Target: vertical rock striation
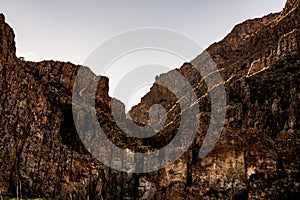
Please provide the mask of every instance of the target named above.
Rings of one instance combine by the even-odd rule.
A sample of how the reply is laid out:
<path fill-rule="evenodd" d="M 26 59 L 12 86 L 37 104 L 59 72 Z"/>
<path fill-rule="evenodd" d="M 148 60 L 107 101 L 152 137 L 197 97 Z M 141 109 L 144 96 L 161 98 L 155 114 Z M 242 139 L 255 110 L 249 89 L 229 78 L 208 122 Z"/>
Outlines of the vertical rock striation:
<path fill-rule="evenodd" d="M 17 58 L 13 30 L 5 21 L 5 17 L 0 14 L 0 174 L 0 195 L 28 198 L 40 197 L 62 199 L 232 199 L 299 199 L 300 171 L 300 111 L 299 29 L 300 20 L 299 0 L 288 0 L 285 7 L 281 13 L 268 15 L 262 18 L 250 20 L 238 25 L 221 41 L 212 45 L 206 50 L 217 65 L 224 81 L 227 94 L 227 113 L 221 137 L 211 153 L 203 159 L 198 158 L 198 153 L 208 128 L 211 114 L 210 97 L 204 80 L 209 77 L 202 77 L 195 67 L 205 65 L 205 52 L 176 70 L 184 76 L 192 85 L 200 108 L 199 127 L 196 138 L 187 152 L 172 164 L 153 173 L 139 174 L 120 172 L 105 166 L 90 155 L 81 142 L 75 128 L 72 112 L 72 103 L 75 109 L 83 107 L 77 102 L 72 102 L 72 92 L 79 66 L 64 62 L 46 61 L 34 63 Z M 117 116 L 129 131 L 123 103 L 108 96 L 108 78 L 94 75 L 88 68 L 84 67 L 87 74 L 94 79 L 99 79 L 96 96 L 96 107 L 98 120 L 109 138 L 121 148 L 136 152 L 144 152 L 160 148 L 168 143 L 175 135 L 180 123 L 181 112 L 178 99 L 166 88 L 155 83 L 148 94 L 143 97 L 140 103 L 128 113 L 136 123 L 142 125 L 150 125 L 149 111 L 152 104 L 161 104 L 168 112 L 163 129 L 155 136 L 150 139 L 139 139 L 127 136 L 117 125 L 111 113 L 111 103 L 117 103 Z M 172 72 L 158 76 L 157 81 L 161 78 L 174 79 Z M 93 133 L 87 130 L 87 136 L 93 138 Z M 186 124 L 183 129 L 188 131 L 188 127 L 194 124 Z M 84 78 L 79 81 L 90 82 Z M 89 88 L 81 88 L 83 92 Z"/>

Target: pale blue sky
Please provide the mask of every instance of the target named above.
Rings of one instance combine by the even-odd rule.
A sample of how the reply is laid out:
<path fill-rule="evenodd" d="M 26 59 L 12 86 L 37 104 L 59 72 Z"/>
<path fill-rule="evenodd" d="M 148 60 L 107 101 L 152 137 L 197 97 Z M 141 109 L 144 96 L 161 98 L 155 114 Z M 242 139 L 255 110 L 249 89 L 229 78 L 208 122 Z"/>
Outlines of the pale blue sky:
<path fill-rule="evenodd" d="M 4 13 L 7 21 L 14 29 L 16 36 L 17 52 L 18 56 L 23 56 L 27 60 L 32 60 L 36 61 L 50 59 L 64 61 L 70 61 L 76 64 L 83 64 L 89 54 L 103 42 L 118 33 L 133 29 L 144 27 L 158 27 L 165 28 L 177 31 L 189 37 L 199 44 L 202 48 L 206 48 L 211 44 L 220 40 L 230 32 L 235 25 L 242 22 L 247 19 L 263 16 L 272 12 L 279 12 L 284 6 L 286 0 L 184 0 L 93 0 L 89 1 L 69 0 L 28 0 L 24 1 L 10 0 L 0 0 L 0 12 Z M 179 67 L 181 64 L 179 59 L 178 63 L 171 63 Z M 192 58 L 197 55 L 191 55 Z"/>
<path fill-rule="evenodd" d="M 16 40 L 19 54 L 25 54 L 28 58 L 37 60 L 50 59 L 69 61 L 76 63 L 83 63 L 89 53 L 105 40 L 123 31 L 143 27 L 159 27 L 171 29 L 178 31 L 190 37 L 205 48 L 210 44 L 221 39 L 232 29 L 234 25 L 250 18 L 259 17 L 272 12 L 278 12 L 283 8 L 285 0 L 184 0 L 102 0 L 82 1 L 76 0 L 28 0 L 24 1 L 10 0 L 0 0 L 0 11 L 6 15 L 7 20 L 14 29 L 16 34 Z"/>

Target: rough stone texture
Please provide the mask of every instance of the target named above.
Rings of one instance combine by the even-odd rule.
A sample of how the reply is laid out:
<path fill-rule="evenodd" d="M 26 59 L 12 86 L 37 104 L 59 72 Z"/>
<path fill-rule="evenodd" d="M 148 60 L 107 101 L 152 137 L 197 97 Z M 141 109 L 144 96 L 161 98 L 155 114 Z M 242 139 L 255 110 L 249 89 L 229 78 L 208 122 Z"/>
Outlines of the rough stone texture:
<path fill-rule="evenodd" d="M 60 199 L 85 199 L 89 196 L 93 199 L 111 199 L 121 197 L 127 197 L 138 196 L 133 189 L 138 181 L 135 175 L 129 176 L 125 173 L 115 171 L 104 166 L 91 157 L 84 148 L 77 135 L 73 122 L 71 108 L 71 100 L 72 90 L 78 66 L 68 63 L 49 61 L 36 63 L 23 61 L 16 58 L 15 53 L 14 35 L 12 29 L 2 20 L 0 24 L 1 44 L 0 83 L 1 87 L 0 94 L 0 122 L 1 126 L 0 159 L 0 194 L 16 196 L 21 194 L 25 197 L 50 197 Z M 100 77 L 98 88 L 98 102 L 105 102 L 104 106 L 108 106 L 109 99 L 108 94 L 108 78 Z"/>
<path fill-rule="evenodd" d="M 195 91 L 200 99 L 199 104 L 204 118 L 200 118 L 200 127 L 204 128 L 198 132 L 199 137 L 191 147 L 189 152 L 175 163 L 160 171 L 159 175 L 156 181 L 157 187 L 156 199 L 179 198 L 190 199 L 299 199 L 299 184 L 300 180 L 299 173 L 300 166 L 299 155 L 300 151 L 299 146 L 300 141 L 299 134 L 299 42 L 299 1 L 288 1 L 282 13 L 276 14 L 271 14 L 260 19 L 249 20 L 236 26 L 231 33 L 220 42 L 210 46 L 207 51 L 216 63 L 225 81 L 228 102 L 227 115 L 221 138 L 211 153 L 203 159 L 196 158 L 202 139 L 207 129 L 207 114 L 209 117 L 209 99 L 202 98 L 206 91 L 200 90 L 205 87 L 199 82 L 200 76 L 195 72 L 194 67 L 202 64 L 205 59 L 205 54 L 199 56 L 192 61 L 192 65 L 186 63 L 178 70 L 193 84 Z M 142 124 L 150 124 L 148 113 L 152 104 L 162 102 L 167 109 L 176 107 L 176 100 L 166 95 L 160 94 L 165 92 L 162 86 L 155 84 L 147 95 L 143 97 L 141 103 L 133 108 L 130 112 L 132 118 Z M 172 111 L 167 115 L 174 116 L 176 112 Z M 182 173 L 184 177 L 178 178 Z"/>
<path fill-rule="evenodd" d="M 191 83 L 197 96 L 200 109 L 199 129 L 197 137 L 187 152 L 172 164 L 156 172 L 145 174 L 136 174 L 120 172 L 105 166 L 92 157 L 83 146 L 75 130 L 72 114 L 72 102 L 79 110 L 84 106 L 72 101 L 72 91 L 79 66 L 69 63 L 46 61 L 36 63 L 17 58 L 13 31 L 5 22 L 4 16 L 0 14 L 0 139 L 0 194 L 8 196 L 22 196 L 28 198 L 40 197 L 62 199 L 161 199 L 300 199 L 300 131 L 299 44 L 299 0 L 288 0 L 285 7 L 281 13 L 269 15 L 259 19 L 250 20 L 238 25 L 220 42 L 212 45 L 206 50 L 216 63 L 225 83 L 227 95 L 227 115 L 221 137 L 213 151 L 203 159 L 199 159 L 198 152 L 208 127 L 211 111 L 209 94 L 203 78 L 194 67 L 205 65 L 206 54 L 201 54 L 190 63 L 185 63 L 178 71 Z M 167 144 L 174 136 L 179 125 L 181 111 L 178 99 L 166 88 L 155 83 L 148 94 L 128 114 L 137 124 L 148 125 L 152 123 L 148 115 L 151 105 L 159 103 L 168 111 L 163 129 L 155 136 L 150 139 L 139 139 L 127 136 L 117 125 L 113 118 L 118 118 L 125 127 L 130 130 L 124 111 L 124 104 L 108 96 L 108 79 L 104 77 L 97 77 L 86 67 L 87 76 L 99 80 L 96 96 L 96 109 L 99 122 L 109 138 L 117 145 L 135 152 L 143 152 L 159 148 Z M 117 103 L 117 116 L 111 116 L 111 103 Z M 158 76 L 157 80 L 164 78 L 174 79 L 173 72 Z M 111 158 L 108 151 L 108 158 L 113 162 L 118 162 L 118 158 Z M 87 131 L 87 137 L 94 137 L 91 132 Z M 186 131 L 192 124 L 185 124 Z M 90 88 L 80 88 L 80 91 L 86 91 Z M 89 82 L 90 78 L 79 81 Z"/>

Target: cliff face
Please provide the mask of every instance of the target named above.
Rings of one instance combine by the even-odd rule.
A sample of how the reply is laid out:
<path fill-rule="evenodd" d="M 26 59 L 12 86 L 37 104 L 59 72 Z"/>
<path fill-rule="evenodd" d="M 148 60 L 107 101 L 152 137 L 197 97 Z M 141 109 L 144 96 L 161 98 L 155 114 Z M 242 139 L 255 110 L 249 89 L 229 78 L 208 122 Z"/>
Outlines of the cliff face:
<path fill-rule="evenodd" d="M 217 64 L 224 81 L 227 94 L 227 114 L 221 138 L 211 153 L 203 159 L 197 158 L 200 145 L 207 130 L 210 113 L 209 98 L 200 98 L 206 94 L 205 85 L 194 67 L 200 65 L 205 60 L 206 54 L 202 54 L 193 60 L 191 64 L 185 63 L 178 71 L 184 75 L 193 85 L 199 99 L 199 104 L 201 112 L 199 136 L 193 144 L 189 152 L 175 163 L 162 170 L 157 180 L 158 189 L 157 198 L 178 198 L 178 196 L 189 199 L 200 199 L 208 197 L 229 199 L 233 197 L 238 198 L 262 199 L 267 198 L 276 199 L 280 198 L 287 199 L 299 196 L 299 164 L 299 110 L 299 14 L 299 1 L 288 1 L 282 13 L 269 15 L 259 19 L 250 20 L 238 25 L 220 42 L 210 46 L 207 51 Z M 151 123 L 148 115 L 150 106 L 154 103 L 163 102 L 166 109 L 177 107 L 176 100 L 165 94 L 165 88 L 155 83 L 149 93 L 143 97 L 141 103 L 134 107 L 130 112 L 132 118 L 139 123 L 147 124 Z M 174 108 L 168 115 L 172 118 L 177 115 Z M 172 133 L 172 130 L 164 130 L 168 133 Z M 168 74 L 162 75 L 168 77 Z"/>
<path fill-rule="evenodd" d="M 4 18 L 1 14 L 0 29 L 1 58 L 0 67 L 0 122 L 1 126 L 0 161 L 0 195 L 7 195 L 29 197 L 50 197 L 60 199 L 85 199 L 89 195 L 92 199 L 111 198 L 123 196 L 136 196 L 135 190 L 131 188 L 135 185 L 136 177 L 127 179 L 127 174 L 112 170 L 104 166 L 89 155 L 81 143 L 77 134 L 73 123 L 71 105 L 72 91 L 76 74 L 79 66 L 69 63 L 46 61 L 37 63 L 31 62 L 26 62 L 16 58 L 15 51 L 14 35 L 12 29 L 4 22 Z M 105 109 L 109 103 L 108 90 L 108 78 L 99 76 L 100 80 L 98 87 L 99 101 L 107 103 L 102 105 Z M 93 76 L 92 72 L 86 69 Z"/>
<path fill-rule="evenodd" d="M 0 194 L 27 197 L 47 197 L 63 199 L 103 199 L 127 198 L 132 199 L 203 199 L 208 198 L 217 199 L 286 199 L 299 198 L 300 172 L 300 131 L 299 44 L 299 32 L 300 16 L 298 0 L 288 0 L 283 11 L 278 14 L 271 14 L 259 19 L 249 20 L 235 27 L 230 34 L 221 41 L 210 46 L 207 51 L 217 65 L 224 81 L 227 95 L 227 113 L 221 137 L 212 152 L 202 159 L 197 156 L 209 124 L 211 113 L 210 98 L 203 78 L 194 67 L 204 63 L 206 54 L 201 54 L 190 63 L 185 63 L 178 71 L 192 84 L 200 110 L 199 128 L 197 136 L 187 152 L 172 164 L 156 172 L 145 174 L 134 174 L 116 171 L 103 165 L 90 155 L 83 146 L 76 132 L 72 115 L 72 91 L 79 66 L 69 63 L 46 61 L 37 63 L 24 61 L 17 58 L 13 30 L 5 23 L 4 16 L 0 14 L 0 137 Z M 142 102 L 130 111 L 131 118 L 138 124 L 151 124 L 148 114 L 152 104 L 159 103 L 168 110 L 166 126 L 155 136 L 151 140 L 129 137 L 118 128 L 111 115 L 111 101 L 118 102 L 118 116 L 123 119 L 122 123 L 127 124 L 123 104 L 108 97 L 108 79 L 104 77 L 96 77 L 89 69 L 85 68 L 90 77 L 98 78 L 100 81 L 97 87 L 96 107 L 99 124 L 104 125 L 107 136 L 120 147 L 139 152 L 157 149 L 165 145 L 173 138 L 180 123 L 180 108 L 177 98 L 165 88 L 155 83 L 148 94 L 142 98 Z M 172 79 L 172 72 L 159 76 L 157 82 L 162 77 Z"/>
<path fill-rule="evenodd" d="M 1 35 L 0 39 L 1 43 L 0 48 L 0 58 L 1 64 L 9 62 L 17 58 L 15 56 L 16 51 L 14 38 L 14 34 L 12 28 L 5 24 L 5 18 L 3 14 L 0 14 L 0 31 Z"/>

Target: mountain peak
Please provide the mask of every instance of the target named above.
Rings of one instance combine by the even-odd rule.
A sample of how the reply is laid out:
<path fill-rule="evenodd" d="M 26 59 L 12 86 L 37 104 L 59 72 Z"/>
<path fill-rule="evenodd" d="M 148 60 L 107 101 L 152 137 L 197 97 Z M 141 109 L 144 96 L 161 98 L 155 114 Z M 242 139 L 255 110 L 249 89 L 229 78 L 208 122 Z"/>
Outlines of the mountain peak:
<path fill-rule="evenodd" d="M 13 30 L 5 21 L 5 17 L 4 14 L 0 13 L 0 55 L 0 63 L 4 63 L 13 61 L 14 59 L 15 61 L 16 56 L 15 37 Z"/>
<path fill-rule="evenodd" d="M 3 22 L 5 21 L 5 17 L 3 13 L 0 13 L 0 21 Z"/>
<path fill-rule="evenodd" d="M 299 7 L 299 3 L 300 1 L 298 0 L 287 0 L 287 1 L 283 10 L 282 13 L 284 15 L 288 13 L 295 8 Z"/>

